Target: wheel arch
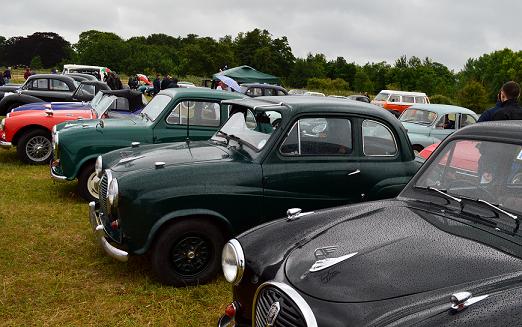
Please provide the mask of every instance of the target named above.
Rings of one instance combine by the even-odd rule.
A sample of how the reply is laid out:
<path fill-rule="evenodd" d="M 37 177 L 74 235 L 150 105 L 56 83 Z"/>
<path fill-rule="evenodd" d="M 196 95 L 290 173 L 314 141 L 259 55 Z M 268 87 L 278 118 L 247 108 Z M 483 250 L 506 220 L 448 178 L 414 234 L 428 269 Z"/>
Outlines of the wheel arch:
<path fill-rule="evenodd" d="M 30 131 L 35 130 L 42 130 L 46 132 L 51 136 L 51 132 L 47 127 L 40 125 L 36 124 L 32 124 L 23 127 L 16 132 L 12 139 L 12 145 L 17 146 L 19 141 L 22 136 Z"/>
<path fill-rule="evenodd" d="M 137 255 L 145 254 L 152 246 L 159 235 L 169 226 L 183 220 L 194 219 L 198 219 L 205 220 L 217 227 L 223 234 L 227 241 L 233 234 L 233 230 L 229 220 L 222 215 L 214 211 L 206 209 L 187 209 L 185 210 L 181 210 L 169 213 L 157 221 L 152 227 L 148 235 L 146 242 L 143 247 L 134 251 Z"/>

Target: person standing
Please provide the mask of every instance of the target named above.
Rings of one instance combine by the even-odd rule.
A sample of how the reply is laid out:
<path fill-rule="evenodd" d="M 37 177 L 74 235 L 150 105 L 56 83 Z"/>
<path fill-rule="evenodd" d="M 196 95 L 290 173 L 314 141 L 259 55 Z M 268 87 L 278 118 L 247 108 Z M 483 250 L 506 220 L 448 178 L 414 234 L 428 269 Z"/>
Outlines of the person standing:
<path fill-rule="evenodd" d="M 6 67 L 8 68 L 4 71 L 3 75 L 3 79 L 5 84 L 9 84 L 12 77 L 11 76 L 11 67 Z"/>
<path fill-rule="evenodd" d="M 3 86 L 5 84 L 4 79 L 3 73 L 0 71 L 0 86 Z"/>
<path fill-rule="evenodd" d="M 33 75 L 32 74 L 32 73 L 29 67 L 26 67 L 24 74 L 24 79 L 27 80 L 29 76 Z"/>
<path fill-rule="evenodd" d="M 518 99 L 520 95 L 520 88 L 519 84 L 513 81 L 510 81 L 505 83 L 502 87 L 500 92 L 501 108 L 494 113 L 491 120 L 495 121 L 502 120 L 522 120 L 522 107 L 518 103 Z"/>
<path fill-rule="evenodd" d="M 170 81 L 170 77 L 169 75 L 165 75 L 162 81 L 161 82 L 160 86 L 161 90 L 167 89 L 169 84 L 170 84 L 171 80 Z"/>
<path fill-rule="evenodd" d="M 493 115 L 502 108 L 501 107 L 502 102 L 500 98 L 501 98 L 501 91 L 499 91 L 497 95 L 496 103 L 495 106 L 487 110 L 482 113 L 477 121 L 477 122 L 481 122 L 490 121 L 493 119 Z"/>
<path fill-rule="evenodd" d="M 153 82 L 154 94 L 155 95 L 159 93 L 161 89 L 161 83 L 160 74 L 156 74 L 156 77 Z"/>

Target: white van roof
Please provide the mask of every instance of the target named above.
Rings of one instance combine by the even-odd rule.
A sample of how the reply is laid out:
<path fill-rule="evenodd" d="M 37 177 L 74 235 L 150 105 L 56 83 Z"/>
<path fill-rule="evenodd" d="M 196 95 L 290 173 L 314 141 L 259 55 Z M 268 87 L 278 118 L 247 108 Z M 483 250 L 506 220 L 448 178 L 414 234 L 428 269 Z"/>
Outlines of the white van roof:
<path fill-rule="evenodd" d="M 409 92 L 405 91 L 389 90 L 382 90 L 378 93 L 390 93 L 398 95 L 402 95 L 419 96 L 428 96 L 423 92 Z"/>
<path fill-rule="evenodd" d="M 88 68 L 101 70 L 102 69 L 106 69 L 106 67 L 98 66 L 83 65 L 71 64 L 66 64 L 62 67 L 64 67 L 64 69 L 78 69 Z"/>

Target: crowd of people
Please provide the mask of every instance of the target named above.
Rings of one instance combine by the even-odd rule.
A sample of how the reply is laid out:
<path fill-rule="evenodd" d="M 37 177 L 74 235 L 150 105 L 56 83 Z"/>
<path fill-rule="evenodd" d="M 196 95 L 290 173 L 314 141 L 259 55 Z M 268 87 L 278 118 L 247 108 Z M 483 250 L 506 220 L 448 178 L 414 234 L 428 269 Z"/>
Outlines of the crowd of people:
<path fill-rule="evenodd" d="M 0 71 L 0 86 L 7 84 L 9 84 L 12 77 L 11 72 L 11 67 L 7 67 L 7 69 L 3 72 Z"/>

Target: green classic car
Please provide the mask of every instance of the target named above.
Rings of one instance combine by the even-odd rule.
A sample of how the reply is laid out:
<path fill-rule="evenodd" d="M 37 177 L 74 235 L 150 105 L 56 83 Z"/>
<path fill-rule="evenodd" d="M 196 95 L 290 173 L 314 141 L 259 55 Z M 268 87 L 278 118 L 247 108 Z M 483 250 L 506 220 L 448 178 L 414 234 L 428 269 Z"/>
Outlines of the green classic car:
<path fill-rule="evenodd" d="M 392 197 L 398 194 L 421 165 L 415 159 L 405 130 L 397 119 L 390 113 L 365 103 L 341 99 L 288 96 L 223 101 L 223 105 L 231 105 L 229 121 L 209 140 L 198 142 L 190 141 L 165 145 L 143 145 L 111 152 L 99 157 L 96 162 L 96 173 L 100 180 L 100 201 L 89 203 L 91 224 L 103 249 L 116 260 L 127 261 L 129 255 L 150 254 L 153 271 L 161 282 L 177 286 L 206 283 L 220 271 L 220 254 L 225 241 L 244 230 L 284 215 L 288 208 L 311 210 L 368 200 Z M 292 218 L 304 214 L 292 209 L 287 212 Z"/>
<path fill-rule="evenodd" d="M 162 91 L 152 99 L 139 115 L 130 115 L 126 118 L 106 120 L 102 119 L 71 121 L 57 125 L 53 130 L 53 159 L 50 166 L 51 178 L 60 181 L 71 181 L 78 178 L 78 193 L 87 200 L 91 201 L 98 198 L 98 189 L 97 184 L 99 180 L 94 172 L 96 158 L 101 154 L 140 143 L 163 143 L 187 140 L 208 140 L 228 118 L 228 105 L 220 105 L 221 100 L 244 98 L 242 94 L 199 88 L 175 88 Z"/>

